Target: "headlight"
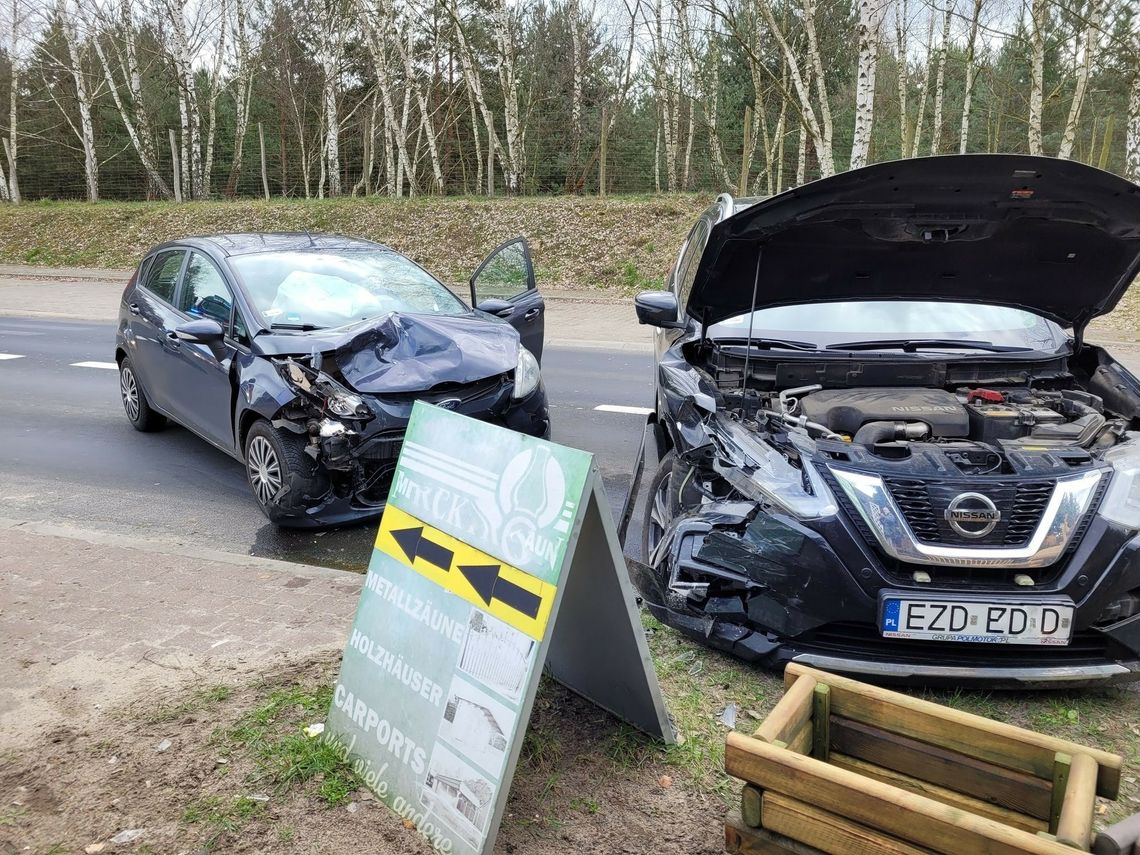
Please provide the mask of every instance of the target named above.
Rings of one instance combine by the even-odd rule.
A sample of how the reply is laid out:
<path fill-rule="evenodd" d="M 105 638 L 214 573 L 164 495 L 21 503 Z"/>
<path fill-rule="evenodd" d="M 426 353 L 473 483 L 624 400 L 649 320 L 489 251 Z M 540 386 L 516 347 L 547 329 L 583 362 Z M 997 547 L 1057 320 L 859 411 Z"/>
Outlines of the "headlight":
<path fill-rule="evenodd" d="M 514 376 L 514 388 L 512 394 L 513 399 L 521 399 L 535 391 L 539 384 L 541 378 L 539 365 L 534 356 L 524 347 L 520 346 L 518 358 Z"/>
<path fill-rule="evenodd" d="M 330 413 L 341 418 L 364 420 L 371 419 L 374 415 L 360 396 L 352 392 L 323 372 L 316 370 L 290 359 L 277 363 L 279 373 L 289 386 L 321 408 L 322 412 Z"/>
<path fill-rule="evenodd" d="M 1140 528 L 1140 433 L 1130 432 L 1123 443 L 1106 451 L 1102 458 L 1113 466 L 1112 479 L 1101 503 L 1098 513 L 1104 518 L 1121 525 L 1135 529 Z"/>

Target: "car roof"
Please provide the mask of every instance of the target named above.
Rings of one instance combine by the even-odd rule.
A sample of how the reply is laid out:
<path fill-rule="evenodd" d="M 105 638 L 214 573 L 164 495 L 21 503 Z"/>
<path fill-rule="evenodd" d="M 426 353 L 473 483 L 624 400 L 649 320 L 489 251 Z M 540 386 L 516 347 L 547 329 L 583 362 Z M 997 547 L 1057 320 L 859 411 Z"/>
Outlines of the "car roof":
<path fill-rule="evenodd" d="M 160 249 L 179 246 L 197 248 L 226 257 L 265 252 L 279 252 L 317 250 L 389 250 L 386 246 L 370 241 L 341 235 L 303 232 L 283 232 L 279 233 L 235 233 L 195 236 L 167 242 L 155 248 Z"/>

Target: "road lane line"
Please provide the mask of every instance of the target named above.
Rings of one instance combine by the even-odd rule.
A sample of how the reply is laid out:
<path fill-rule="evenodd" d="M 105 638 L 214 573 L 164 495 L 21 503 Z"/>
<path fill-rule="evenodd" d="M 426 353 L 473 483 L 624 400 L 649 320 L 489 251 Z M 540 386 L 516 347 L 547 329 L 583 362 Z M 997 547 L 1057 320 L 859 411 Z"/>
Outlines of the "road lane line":
<path fill-rule="evenodd" d="M 649 408 L 619 405 L 604 404 L 593 407 L 595 411 L 614 413 L 637 415 L 648 415 L 654 412 Z"/>
<path fill-rule="evenodd" d="M 12 354 L 6 353 L 0 353 L 0 360 L 11 360 L 15 359 L 24 358 L 23 355 Z"/>
<path fill-rule="evenodd" d="M 87 361 L 72 363 L 70 367 L 93 368 L 113 370 L 119 369 L 117 363 L 113 362 Z"/>

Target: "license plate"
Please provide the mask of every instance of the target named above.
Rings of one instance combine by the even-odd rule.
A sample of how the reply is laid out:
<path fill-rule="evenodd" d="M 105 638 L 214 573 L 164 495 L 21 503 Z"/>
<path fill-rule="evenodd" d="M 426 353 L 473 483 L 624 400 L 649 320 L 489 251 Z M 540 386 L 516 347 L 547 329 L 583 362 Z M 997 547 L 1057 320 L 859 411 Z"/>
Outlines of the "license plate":
<path fill-rule="evenodd" d="M 1068 645 L 1072 631 L 1073 606 L 1053 603 L 993 602 L 890 598 L 884 598 L 880 628 L 884 637 L 982 643 L 1036 645 Z"/>

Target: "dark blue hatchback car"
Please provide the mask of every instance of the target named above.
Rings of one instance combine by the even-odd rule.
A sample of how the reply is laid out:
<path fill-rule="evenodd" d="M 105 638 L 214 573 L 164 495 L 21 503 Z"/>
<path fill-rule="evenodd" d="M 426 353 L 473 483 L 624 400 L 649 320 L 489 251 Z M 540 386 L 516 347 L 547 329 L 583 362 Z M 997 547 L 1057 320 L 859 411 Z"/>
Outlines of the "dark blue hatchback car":
<path fill-rule="evenodd" d="M 160 245 L 148 252 L 123 293 L 116 339 L 122 401 L 128 418 L 139 431 L 154 431 L 173 420 L 244 463 L 253 495 L 270 520 L 284 526 L 333 525 L 370 518 L 382 510 L 413 401 L 419 399 L 535 436 L 549 436 L 550 422 L 540 368 L 545 306 L 536 289 L 529 247 L 521 237 L 502 244 L 482 263 L 470 280 L 471 307 L 413 261 L 382 245 L 345 237 L 302 234 L 232 234 L 184 239 Z"/>

